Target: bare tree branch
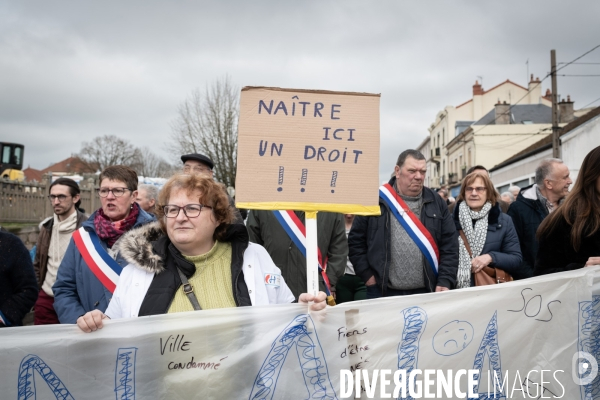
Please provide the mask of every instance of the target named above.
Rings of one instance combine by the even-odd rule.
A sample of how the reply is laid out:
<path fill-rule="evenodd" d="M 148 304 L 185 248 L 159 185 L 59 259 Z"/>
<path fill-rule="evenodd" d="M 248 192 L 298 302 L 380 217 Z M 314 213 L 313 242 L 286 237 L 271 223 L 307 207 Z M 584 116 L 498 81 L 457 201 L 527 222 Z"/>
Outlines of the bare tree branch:
<path fill-rule="evenodd" d="M 91 142 L 83 142 L 81 152 L 77 155 L 87 167 L 102 170 L 111 165 L 126 165 L 135 169 L 139 167 L 138 162 L 140 158 L 140 150 L 127 141 L 119 138 L 113 135 L 106 135 L 94 138 Z"/>
<path fill-rule="evenodd" d="M 148 147 L 140 148 L 135 147 L 128 141 L 113 135 L 106 135 L 94 138 L 91 142 L 84 142 L 78 157 L 84 165 L 94 171 L 98 170 L 103 171 L 107 166 L 118 165 L 125 165 L 135 169 L 139 176 L 150 177 L 168 177 L 172 175 L 177 168 L 154 154 Z"/>
<path fill-rule="evenodd" d="M 147 147 L 139 148 L 138 151 L 139 159 L 134 161 L 138 166 L 136 171 L 140 176 L 147 177 L 162 177 L 167 178 L 174 174 L 179 168 L 166 162 L 165 160 L 157 156 Z"/>
<path fill-rule="evenodd" d="M 235 187 L 235 182 L 237 163 L 237 128 L 239 109 L 239 90 L 231 86 L 229 79 L 225 77 L 212 83 L 210 87 L 206 87 L 203 93 L 198 89 L 193 90 L 190 96 L 178 107 L 178 115 L 171 125 L 172 144 L 170 148 L 171 153 L 177 156 L 190 153 L 201 153 L 212 159 L 215 164 L 215 179 L 222 182 L 227 186 Z"/>

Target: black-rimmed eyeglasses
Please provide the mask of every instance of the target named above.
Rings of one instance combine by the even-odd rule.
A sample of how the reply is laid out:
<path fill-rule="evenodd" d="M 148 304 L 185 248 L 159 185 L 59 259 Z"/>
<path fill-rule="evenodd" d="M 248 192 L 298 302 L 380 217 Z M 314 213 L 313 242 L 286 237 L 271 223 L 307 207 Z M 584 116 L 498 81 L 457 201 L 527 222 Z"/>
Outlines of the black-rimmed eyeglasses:
<path fill-rule="evenodd" d="M 127 191 L 131 191 L 130 189 L 117 187 L 118 188 L 111 188 L 113 189 L 105 188 L 96 188 L 96 192 L 97 192 L 99 196 L 104 198 L 108 196 L 110 192 L 116 197 L 122 197 L 126 190 Z"/>
<path fill-rule="evenodd" d="M 207 208 L 212 210 L 212 207 L 207 205 L 201 204 L 188 204 L 182 207 L 175 205 L 167 205 L 163 206 L 163 210 L 164 214 L 167 218 L 176 218 L 179 214 L 182 208 L 184 213 L 187 218 L 194 218 L 199 216 L 203 208 Z"/>

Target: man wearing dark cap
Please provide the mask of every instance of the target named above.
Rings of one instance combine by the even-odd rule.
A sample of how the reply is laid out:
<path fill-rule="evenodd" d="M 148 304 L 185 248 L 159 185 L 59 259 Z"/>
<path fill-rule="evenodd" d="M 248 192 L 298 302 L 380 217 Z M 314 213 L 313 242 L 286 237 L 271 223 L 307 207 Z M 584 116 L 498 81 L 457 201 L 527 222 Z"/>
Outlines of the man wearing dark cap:
<path fill-rule="evenodd" d="M 181 156 L 181 159 L 184 164 L 183 168 L 183 172 L 187 174 L 193 173 L 198 174 L 206 174 L 213 178 L 213 170 L 214 164 L 212 160 L 208 157 L 201 154 L 194 153 Z"/>
<path fill-rule="evenodd" d="M 184 164 L 183 171 L 186 174 L 203 174 L 208 177 L 213 178 L 213 172 L 214 162 L 208 157 L 202 154 L 194 153 L 181 156 L 181 159 Z M 242 215 L 240 211 L 235 207 L 235 203 L 233 199 L 229 197 L 230 204 L 233 209 L 235 217 L 234 223 L 244 223 L 245 215 Z"/>

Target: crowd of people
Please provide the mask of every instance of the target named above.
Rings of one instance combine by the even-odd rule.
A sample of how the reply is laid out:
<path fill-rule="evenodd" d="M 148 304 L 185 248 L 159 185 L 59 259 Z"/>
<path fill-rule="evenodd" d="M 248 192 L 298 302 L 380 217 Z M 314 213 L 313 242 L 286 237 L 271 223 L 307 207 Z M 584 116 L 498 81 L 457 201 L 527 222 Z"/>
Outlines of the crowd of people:
<path fill-rule="evenodd" d="M 102 170 L 96 191 L 102 206 L 88 216 L 81 210 L 79 185 L 66 177 L 51 182 L 47 195 L 55 213 L 41 224 L 34 259 L 16 236 L 0 230 L 0 327 L 20 326 L 24 317 L 33 307 L 35 324 L 76 324 L 87 333 L 102 328 L 104 320 L 208 309 L 301 302 L 316 311 L 336 303 L 466 288 L 479 284 L 478 275 L 495 269 L 517 280 L 539 275 L 600 265 L 600 146 L 586 155 L 572 189 L 569 168 L 559 159 L 543 159 L 535 171 L 535 184 L 522 188 L 511 186 L 508 191 L 498 194 L 486 168 L 477 165 L 468 170 L 456 199 L 450 198 L 447 188 L 435 191 L 425 186 L 426 158 L 416 150 L 404 150 L 398 157 L 391 180 L 380 187 L 380 216 L 361 216 L 320 212 L 317 219 L 320 292 L 316 295 L 305 293 L 307 276 L 303 212 L 291 210 L 238 210 L 222 184 L 213 180 L 214 162 L 202 154 L 182 155 L 182 170 L 166 182 L 160 191 L 152 185 L 139 185 L 135 170 L 118 164 Z"/>

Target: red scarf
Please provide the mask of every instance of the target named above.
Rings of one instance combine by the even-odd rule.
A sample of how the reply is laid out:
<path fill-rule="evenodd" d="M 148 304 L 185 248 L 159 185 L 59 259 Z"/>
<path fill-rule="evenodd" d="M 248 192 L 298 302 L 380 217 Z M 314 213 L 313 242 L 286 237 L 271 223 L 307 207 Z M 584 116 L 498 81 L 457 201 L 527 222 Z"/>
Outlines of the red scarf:
<path fill-rule="evenodd" d="M 100 239 L 106 242 L 108 247 L 111 248 L 118 239 L 127 231 L 133 227 L 139 214 L 139 208 L 138 204 L 134 202 L 128 216 L 124 219 L 119 221 L 113 222 L 106 216 L 101 208 L 97 210 L 94 220 L 94 224 L 96 231 L 96 233 Z"/>

